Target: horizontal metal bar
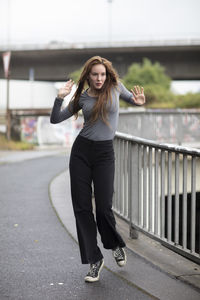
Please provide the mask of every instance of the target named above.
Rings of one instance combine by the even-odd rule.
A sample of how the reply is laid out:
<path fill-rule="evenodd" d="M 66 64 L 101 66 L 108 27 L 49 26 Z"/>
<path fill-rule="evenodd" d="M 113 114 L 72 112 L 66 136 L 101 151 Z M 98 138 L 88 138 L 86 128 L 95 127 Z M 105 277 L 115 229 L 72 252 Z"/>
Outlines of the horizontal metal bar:
<path fill-rule="evenodd" d="M 138 113 L 142 115 L 143 114 L 147 115 L 150 114 L 150 115 L 154 114 L 154 115 L 159 113 L 159 115 L 169 115 L 169 112 L 171 116 L 172 114 L 177 115 L 184 115 L 182 114 L 189 115 L 194 114 L 199 115 L 200 111 L 200 109 L 199 108 L 189 109 L 190 110 L 186 109 L 155 109 L 139 107 L 129 107 L 128 111 L 125 107 L 125 109 L 121 108 L 119 112 L 119 113 L 123 115 L 124 113 L 125 115 L 132 114 L 137 114 L 138 116 Z"/>
<path fill-rule="evenodd" d="M 121 138 L 125 140 L 127 140 L 138 143 L 143 145 L 150 146 L 156 148 L 163 149 L 168 151 L 172 151 L 176 153 L 180 153 L 185 154 L 195 155 L 200 157 L 200 150 L 195 148 L 179 146 L 180 145 L 175 145 L 164 143 L 160 143 L 150 140 L 136 137 L 129 134 L 122 133 L 117 131 L 115 136 L 118 138 Z"/>

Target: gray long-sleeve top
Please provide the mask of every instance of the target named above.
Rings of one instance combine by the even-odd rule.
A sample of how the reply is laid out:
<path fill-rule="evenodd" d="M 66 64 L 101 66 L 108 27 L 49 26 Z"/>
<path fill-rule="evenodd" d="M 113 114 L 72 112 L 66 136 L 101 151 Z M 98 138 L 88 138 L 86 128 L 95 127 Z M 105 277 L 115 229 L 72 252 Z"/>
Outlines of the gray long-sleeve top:
<path fill-rule="evenodd" d="M 112 140 L 114 137 L 116 129 L 117 129 L 119 112 L 119 96 L 125 101 L 129 103 L 134 104 L 133 99 L 132 101 L 133 96 L 131 92 L 130 93 L 120 81 L 117 87 L 113 87 L 111 90 L 111 94 L 112 100 L 111 104 L 108 104 L 108 121 L 109 125 L 105 124 L 101 118 L 97 119 L 96 123 L 91 123 L 90 119 L 93 107 L 97 100 L 97 98 L 89 96 L 86 90 L 80 97 L 79 102 L 80 111 L 82 109 L 83 114 L 84 118 L 84 122 L 83 127 L 79 134 L 84 137 L 91 140 L 97 141 L 108 140 Z M 67 107 L 62 110 L 61 109 L 62 104 L 63 100 L 56 97 L 54 104 L 51 114 L 50 121 L 54 124 L 59 123 L 69 118 L 73 115 L 73 109 L 69 109 L 69 105 L 72 105 L 72 101 Z"/>

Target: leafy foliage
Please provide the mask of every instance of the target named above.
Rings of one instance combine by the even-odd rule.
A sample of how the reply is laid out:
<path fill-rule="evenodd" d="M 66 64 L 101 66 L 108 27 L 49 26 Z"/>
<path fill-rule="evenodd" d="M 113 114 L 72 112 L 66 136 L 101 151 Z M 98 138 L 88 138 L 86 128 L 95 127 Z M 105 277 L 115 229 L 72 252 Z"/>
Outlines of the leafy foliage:
<path fill-rule="evenodd" d="M 160 65 L 161 64 L 157 62 L 153 64 L 149 59 L 145 58 L 144 58 L 142 64 L 138 63 L 133 63 L 128 69 L 128 71 L 123 80 L 127 87 L 128 88 L 132 88 L 133 83 L 134 81 L 134 85 L 149 86 L 147 85 L 156 86 L 154 87 L 159 86 L 165 89 L 170 89 L 170 86 L 171 80 L 165 73 L 164 67 Z"/>
<path fill-rule="evenodd" d="M 18 141 L 19 142 L 12 140 L 8 141 L 4 135 L 2 134 L 0 134 L 0 149 L 3 150 L 30 150 L 34 148 L 34 145 L 32 144 L 27 143 Z"/>
<path fill-rule="evenodd" d="M 146 97 L 148 100 L 148 104 L 162 102 L 171 98 L 172 98 L 172 94 L 170 90 L 171 79 L 165 74 L 165 70 L 163 66 L 162 66 L 157 62 L 153 64 L 148 58 L 144 58 L 142 63 L 133 63 L 128 69 L 127 74 L 123 77 L 123 82 L 128 89 L 133 88 L 133 85 L 138 85 L 144 87 Z"/>
<path fill-rule="evenodd" d="M 184 95 L 177 95 L 175 101 L 176 107 L 183 108 L 200 108 L 200 93 L 188 93 Z"/>

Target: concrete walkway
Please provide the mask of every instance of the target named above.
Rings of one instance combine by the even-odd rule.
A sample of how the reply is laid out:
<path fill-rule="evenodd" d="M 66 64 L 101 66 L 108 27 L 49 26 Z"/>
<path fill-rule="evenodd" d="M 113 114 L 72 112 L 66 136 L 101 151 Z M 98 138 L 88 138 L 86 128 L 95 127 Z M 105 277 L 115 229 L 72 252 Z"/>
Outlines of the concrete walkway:
<path fill-rule="evenodd" d="M 101 247 L 101 243 L 99 238 L 99 245 L 104 255 L 106 267 L 120 277 L 122 277 L 131 284 L 138 286 L 159 299 L 179 299 L 184 300 L 199 298 L 200 296 L 200 266 L 165 248 L 159 243 L 147 238 L 143 235 L 140 235 L 138 240 L 129 239 L 128 232 L 128 228 L 127 224 L 118 218 L 116 218 L 118 229 L 127 243 L 128 261 L 126 268 L 120 269 L 113 265 L 110 253 Z M 59 175 L 51 182 L 50 189 L 51 200 L 57 214 L 63 224 L 73 239 L 77 241 L 76 229 L 71 201 L 69 171 L 67 170 Z M 193 291 L 192 287 L 196 288 Z M 195 295 L 192 295 L 194 291 Z"/>

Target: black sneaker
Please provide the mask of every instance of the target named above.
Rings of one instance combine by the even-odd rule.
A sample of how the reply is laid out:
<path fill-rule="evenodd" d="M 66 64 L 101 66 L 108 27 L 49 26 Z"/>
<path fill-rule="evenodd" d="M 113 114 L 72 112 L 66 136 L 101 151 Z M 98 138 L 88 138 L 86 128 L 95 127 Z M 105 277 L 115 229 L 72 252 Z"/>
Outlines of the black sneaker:
<path fill-rule="evenodd" d="M 115 248 L 117 249 L 113 249 L 113 255 L 115 259 L 117 264 L 119 265 L 117 266 L 123 267 L 125 265 L 127 260 L 125 250 L 123 248 L 119 247 Z"/>
<path fill-rule="evenodd" d="M 101 260 L 96 263 L 90 265 L 90 269 L 88 273 L 85 278 L 85 281 L 88 282 L 94 282 L 99 280 L 99 276 L 100 272 L 104 265 L 104 261 L 103 259 Z"/>

